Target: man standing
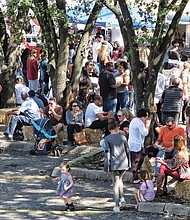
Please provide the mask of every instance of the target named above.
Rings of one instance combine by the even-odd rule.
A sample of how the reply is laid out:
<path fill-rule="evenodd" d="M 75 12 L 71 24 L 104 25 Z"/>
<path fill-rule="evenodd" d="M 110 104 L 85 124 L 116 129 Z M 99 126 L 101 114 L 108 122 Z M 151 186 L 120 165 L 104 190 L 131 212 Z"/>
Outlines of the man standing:
<path fill-rule="evenodd" d="M 42 51 L 41 55 L 40 68 L 40 79 L 39 79 L 41 90 L 41 94 L 44 95 L 44 94 L 47 95 L 48 89 L 49 80 L 49 76 L 47 72 L 48 61 L 46 51 Z"/>
<path fill-rule="evenodd" d="M 179 64 L 181 59 L 179 51 L 179 43 L 175 43 L 173 44 L 173 48 L 171 48 L 168 52 L 168 62 L 170 69 L 174 67 L 179 67 Z"/>
<path fill-rule="evenodd" d="M 85 115 L 85 127 L 87 127 L 93 129 L 101 129 L 105 128 L 106 129 L 105 133 L 106 135 L 109 134 L 108 127 L 108 119 L 112 116 L 112 112 L 106 112 L 102 111 L 101 107 L 102 105 L 102 97 L 99 95 L 95 95 L 93 103 L 90 103 L 87 107 Z"/>
<path fill-rule="evenodd" d="M 162 104 L 162 108 L 161 110 L 162 114 L 161 121 L 163 125 L 166 123 L 166 118 L 170 116 L 171 118 L 172 116 L 178 125 L 179 117 L 181 109 L 182 102 L 183 92 L 181 88 L 179 88 L 180 80 L 179 78 L 176 78 L 172 80 L 172 85 L 164 90 L 163 94 L 160 101 Z"/>
<path fill-rule="evenodd" d="M 57 104 L 56 99 L 55 97 L 51 97 L 49 100 L 49 102 L 48 106 L 46 106 L 44 110 L 43 115 L 48 118 L 51 122 L 53 126 L 57 126 L 55 128 L 56 133 L 58 133 L 62 127 L 63 126 L 61 122 L 61 121 L 63 114 L 63 110 L 61 106 Z"/>
<path fill-rule="evenodd" d="M 38 65 L 37 60 L 35 56 L 36 56 L 36 51 L 34 50 L 33 49 L 30 53 L 30 54 L 27 60 L 27 74 L 28 86 L 30 90 L 32 90 L 37 91 L 38 87 Z"/>
<path fill-rule="evenodd" d="M 114 69 L 114 65 L 112 62 L 108 62 L 106 65 L 106 69 L 101 72 L 99 76 L 100 96 L 101 95 L 103 99 L 103 111 L 107 112 L 111 111 L 114 113 L 116 112 L 117 100 L 117 93 L 116 88 L 122 83 L 117 83 L 113 74 Z"/>
<path fill-rule="evenodd" d="M 185 123 L 186 119 L 185 114 L 186 108 L 189 104 L 190 94 L 190 75 L 189 68 L 190 70 L 190 65 L 187 61 L 185 62 L 184 62 L 183 66 L 183 70 L 181 74 L 183 89 L 183 99 L 184 101 L 182 111 L 182 122 Z"/>
<path fill-rule="evenodd" d="M 133 178 L 134 180 L 138 180 L 138 165 L 141 157 L 142 151 L 144 147 L 144 141 L 149 132 L 151 120 L 149 118 L 149 114 L 150 114 L 149 110 L 142 108 L 137 111 L 137 117 L 133 118 L 129 126 L 129 137 L 128 141 L 129 149 L 131 153 L 132 166 Z"/>
<path fill-rule="evenodd" d="M 24 92 L 21 92 L 21 96 L 24 101 L 18 110 L 14 110 L 7 112 L 8 117 L 9 116 L 12 115 L 12 117 L 7 129 L 7 131 L 3 134 L 5 135 L 7 140 L 13 140 L 13 135 L 17 126 L 18 125 L 22 126 L 23 125 L 30 125 L 30 121 L 33 119 L 34 120 L 36 120 L 40 118 L 40 113 L 39 108 L 35 101 L 32 98 L 28 97 L 28 93 L 26 91 L 22 91 Z"/>
<path fill-rule="evenodd" d="M 157 81 L 155 90 L 154 103 L 155 104 L 156 104 L 157 113 L 160 123 L 161 121 L 161 105 L 160 100 L 164 90 L 166 89 L 167 83 L 167 79 L 165 75 L 164 74 L 164 67 L 161 67 L 157 77 Z"/>
<path fill-rule="evenodd" d="M 95 38 L 95 42 L 94 40 L 92 47 L 93 55 L 93 59 L 96 63 L 97 61 L 97 59 L 102 46 L 101 37 L 100 35 L 96 35 Z"/>
<path fill-rule="evenodd" d="M 149 48 L 147 47 L 147 43 L 143 43 L 142 47 L 139 49 L 139 57 L 140 61 L 144 63 L 146 68 L 147 66 L 148 68 L 148 59 L 150 52 Z"/>

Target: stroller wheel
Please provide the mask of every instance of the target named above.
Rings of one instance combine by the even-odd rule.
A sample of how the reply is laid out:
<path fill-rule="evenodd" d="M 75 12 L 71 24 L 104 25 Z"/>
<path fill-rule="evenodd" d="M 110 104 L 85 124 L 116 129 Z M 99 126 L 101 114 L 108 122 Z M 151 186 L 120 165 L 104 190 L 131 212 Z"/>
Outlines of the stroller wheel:
<path fill-rule="evenodd" d="M 30 155 L 36 155 L 36 151 L 34 150 L 30 150 Z"/>
<path fill-rule="evenodd" d="M 61 157 L 61 153 L 59 148 L 57 151 L 57 156 L 60 157 Z"/>

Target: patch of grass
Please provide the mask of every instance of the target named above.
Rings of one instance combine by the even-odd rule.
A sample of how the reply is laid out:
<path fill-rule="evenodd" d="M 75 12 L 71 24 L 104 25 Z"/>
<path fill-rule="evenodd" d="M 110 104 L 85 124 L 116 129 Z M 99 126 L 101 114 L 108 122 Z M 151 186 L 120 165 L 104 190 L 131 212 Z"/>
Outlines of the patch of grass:
<path fill-rule="evenodd" d="M 80 158 L 82 159 L 75 161 L 77 162 L 72 163 L 72 166 L 84 168 L 91 169 L 102 169 L 103 167 L 104 162 L 103 160 L 104 156 L 104 152 L 99 152 L 101 153 L 98 153 L 92 156 L 86 157 Z"/>

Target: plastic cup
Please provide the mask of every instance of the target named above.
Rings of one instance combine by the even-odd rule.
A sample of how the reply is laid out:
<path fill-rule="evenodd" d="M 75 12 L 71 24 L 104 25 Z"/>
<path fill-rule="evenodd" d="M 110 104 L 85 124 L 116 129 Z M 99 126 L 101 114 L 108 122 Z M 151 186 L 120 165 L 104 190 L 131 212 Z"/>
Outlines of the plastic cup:
<path fill-rule="evenodd" d="M 63 145 L 67 145 L 67 139 L 63 139 Z"/>

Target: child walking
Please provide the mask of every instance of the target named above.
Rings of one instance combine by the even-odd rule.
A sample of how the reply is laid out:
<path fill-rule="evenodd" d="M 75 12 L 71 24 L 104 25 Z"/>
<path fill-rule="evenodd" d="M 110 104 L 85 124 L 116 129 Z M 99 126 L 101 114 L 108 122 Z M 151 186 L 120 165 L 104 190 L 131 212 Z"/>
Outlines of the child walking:
<path fill-rule="evenodd" d="M 54 180 L 58 182 L 58 184 L 56 194 L 61 198 L 62 198 L 66 206 L 65 210 L 68 211 L 74 211 L 75 209 L 75 208 L 72 201 L 71 200 L 72 196 L 76 195 L 76 191 L 74 187 L 74 184 L 73 179 L 70 173 L 69 174 L 70 168 L 70 167 L 68 163 L 66 162 L 62 162 L 60 165 L 61 172 L 61 176 L 54 179 Z"/>
<path fill-rule="evenodd" d="M 120 134 L 119 131 L 119 127 L 115 119 L 109 119 L 108 126 L 108 128 L 111 133 L 111 134 L 105 137 L 105 152 L 104 167 L 104 171 L 109 173 L 110 171 L 113 184 L 113 192 L 114 196 L 115 206 L 113 209 L 114 212 L 120 212 L 120 206 L 124 206 L 126 203 L 124 198 L 123 189 L 123 182 L 122 180 L 125 173 L 130 167 L 130 155 L 127 143 L 127 140 L 125 136 Z"/>
<path fill-rule="evenodd" d="M 134 194 L 136 201 L 137 204 L 136 207 L 138 210 L 138 207 L 141 201 L 153 201 L 155 197 L 154 185 L 152 181 L 151 179 L 150 181 L 150 176 L 148 172 L 146 170 L 142 170 L 140 176 L 141 176 L 141 180 L 143 181 L 139 189 L 140 190 L 136 189 L 134 190 Z"/>

